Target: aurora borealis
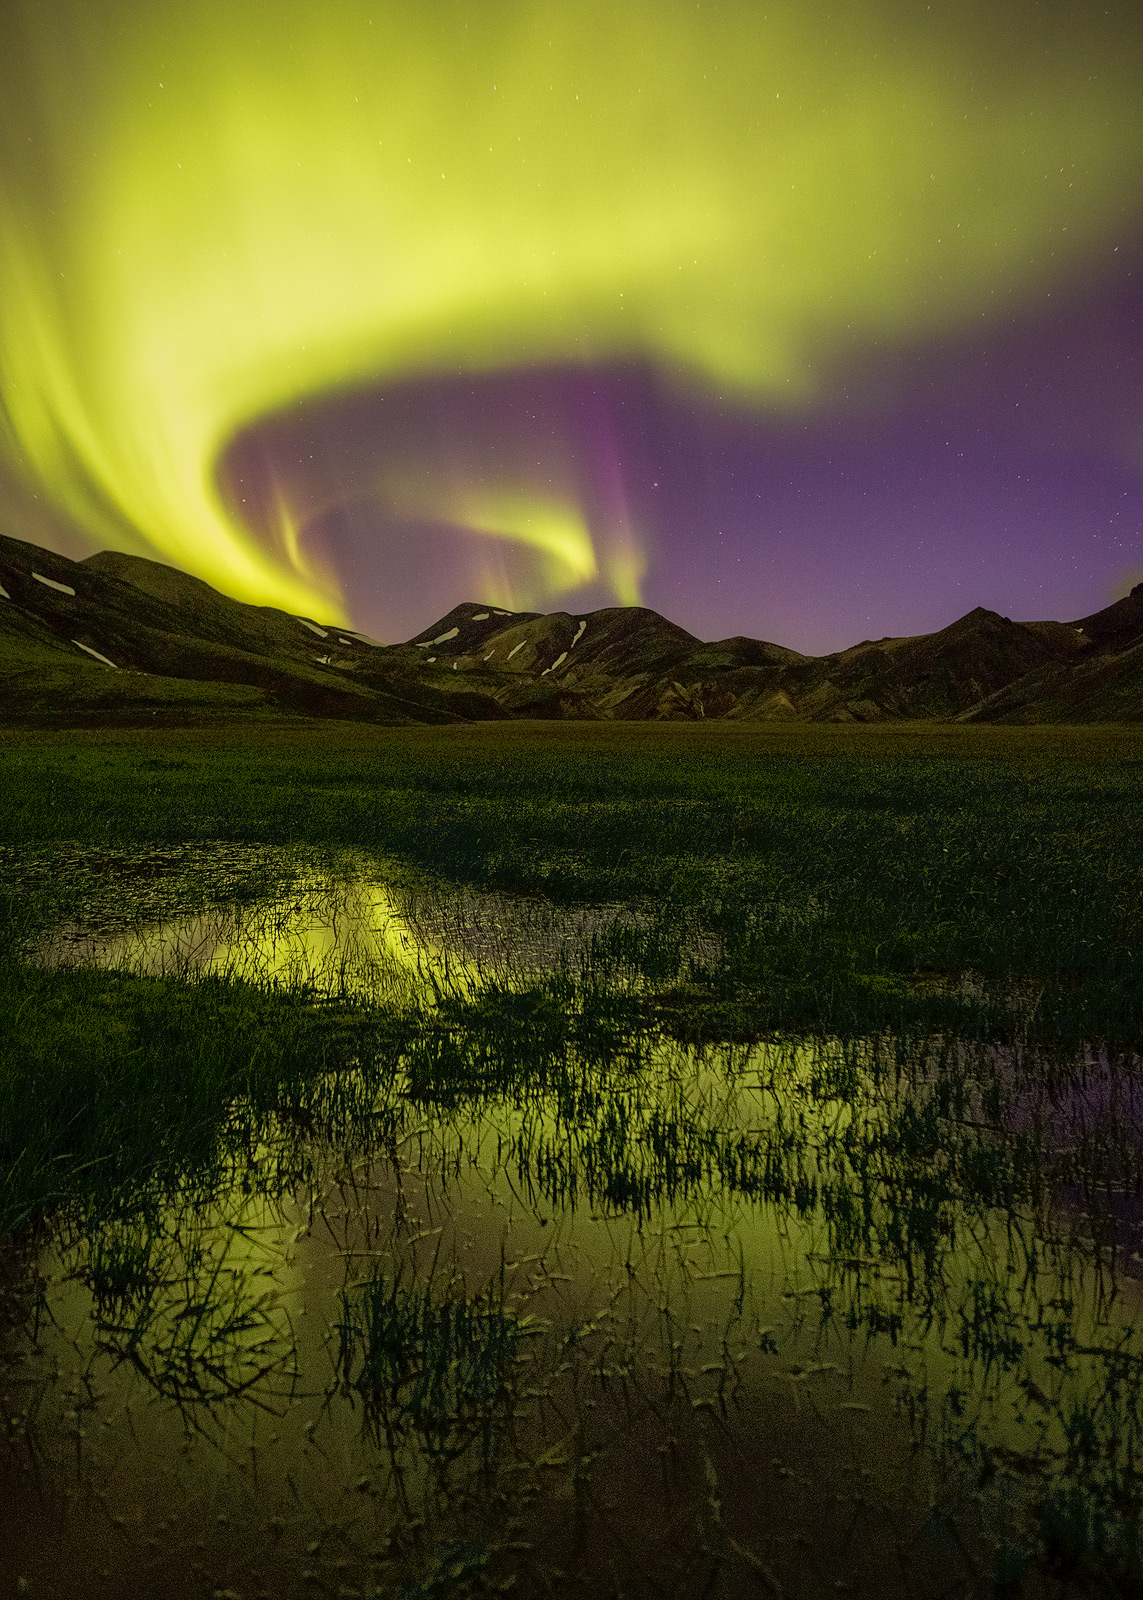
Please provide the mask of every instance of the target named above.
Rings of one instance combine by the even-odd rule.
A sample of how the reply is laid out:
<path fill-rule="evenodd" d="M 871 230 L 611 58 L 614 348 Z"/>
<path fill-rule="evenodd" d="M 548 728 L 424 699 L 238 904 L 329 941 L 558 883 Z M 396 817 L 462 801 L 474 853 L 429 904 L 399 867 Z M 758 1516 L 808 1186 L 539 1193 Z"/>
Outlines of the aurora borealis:
<path fill-rule="evenodd" d="M 178 8 L 125 0 L 6 0 L 0 79 L 0 393 L 4 406 L 3 530 L 78 554 L 110 544 L 184 567 L 236 596 L 403 637 L 462 598 L 522 606 L 646 601 L 706 638 L 742 631 L 812 650 L 939 625 L 978 602 L 1019 616 L 1082 615 L 1143 569 L 1143 285 L 1143 24 L 1136 4 L 982 3 L 523 0 L 483 4 L 188 0 Z"/>

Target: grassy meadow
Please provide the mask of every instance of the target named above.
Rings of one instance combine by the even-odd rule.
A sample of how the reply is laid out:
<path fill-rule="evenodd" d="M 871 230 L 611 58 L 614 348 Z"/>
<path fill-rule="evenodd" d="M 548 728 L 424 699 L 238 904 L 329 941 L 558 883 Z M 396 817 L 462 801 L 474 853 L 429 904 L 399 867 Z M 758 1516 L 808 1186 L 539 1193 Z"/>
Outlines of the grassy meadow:
<path fill-rule="evenodd" d="M 0 1581 L 38 1593 L 525 1595 L 1140 1595 L 1143 1591 L 1143 1272 L 1143 1095 L 1137 1085 L 1143 1020 L 1143 732 L 1123 727 L 507 724 L 408 729 L 254 722 L 209 728 L 0 734 L 0 988 L 0 1388 L 9 1422 L 0 1485 L 28 1529 L 0 1559 Z M 244 969 L 142 971 L 125 959 L 57 964 L 43 942 L 102 899 L 126 928 L 226 907 L 245 938 L 271 942 L 311 883 L 350 921 L 363 863 L 395 885 L 366 903 L 404 930 L 372 958 L 402 982 L 257 981 Z M 493 961 L 477 935 L 499 922 L 532 931 Z"/>

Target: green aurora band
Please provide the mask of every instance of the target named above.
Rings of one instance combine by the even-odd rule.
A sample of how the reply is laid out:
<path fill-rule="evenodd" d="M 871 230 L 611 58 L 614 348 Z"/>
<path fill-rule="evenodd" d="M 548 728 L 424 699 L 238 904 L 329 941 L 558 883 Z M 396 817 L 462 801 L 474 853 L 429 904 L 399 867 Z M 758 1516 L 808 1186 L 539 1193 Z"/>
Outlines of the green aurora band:
<path fill-rule="evenodd" d="M 219 493 L 215 465 L 237 430 L 304 397 L 421 374 L 543 363 L 641 359 L 748 404 L 810 404 L 817 375 L 839 344 L 931 338 L 1017 305 L 1078 269 L 1138 203 L 1143 102 L 1139 27 L 1124 5 L 803 0 L 462 0 L 181 0 L 8 0 L 0 75 L 0 444 L 25 483 L 91 541 L 165 559 L 244 599 L 334 617 L 341 607 L 335 578 L 310 564 L 285 506 L 277 526 L 257 526 Z M 635 530 L 592 537 L 566 504 L 525 506 L 521 486 L 505 483 L 496 506 L 423 505 L 539 551 L 552 593 L 600 575 L 620 598 L 634 598 L 642 553 Z"/>

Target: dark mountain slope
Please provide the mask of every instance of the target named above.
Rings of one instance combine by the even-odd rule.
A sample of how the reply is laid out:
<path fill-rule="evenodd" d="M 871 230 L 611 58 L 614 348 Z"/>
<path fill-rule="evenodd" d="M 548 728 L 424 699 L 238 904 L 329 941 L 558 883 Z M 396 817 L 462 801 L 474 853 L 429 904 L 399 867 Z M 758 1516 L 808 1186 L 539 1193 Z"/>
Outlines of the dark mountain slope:
<path fill-rule="evenodd" d="M 744 636 L 706 644 L 652 610 L 636 607 L 542 614 L 465 602 L 405 643 L 385 647 L 359 633 L 228 598 L 201 581 L 166 565 L 107 551 L 77 563 L 19 540 L 0 537 L 0 713 L 10 720 L 61 721 L 278 713 L 392 723 L 527 718 L 873 721 L 911 719 L 1019 722 L 1143 719 L 1143 588 L 1078 622 L 1016 622 L 980 607 L 934 634 L 869 641 L 818 659 Z"/>
<path fill-rule="evenodd" d="M 870 721 L 897 718 L 930 718 L 949 719 L 1027 673 L 1062 658 L 1063 646 L 1020 624 L 979 606 L 946 628 L 930 635 L 863 643 L 801 671 L 805 686 L 798 702 L 803 714 Z"/>
<path fill-rule="evenodd" d="M 167 625 L 203 640 L 261 654 L 272 654 L 309 663 L 337 632 L 310 619 L 292 616 L 274 608 L 248 605 L 225 596 L 201 580 L 172 567 L 118 552 L 104 551 L 76 564 L 82 574 L 94 573 L 147 595 L 161 610 L 148 610 L 149 618 L 162 618 Z"/>
<path fill-rule="evenodd" d="M 63 719 L 113 706 L 120 717 L 136 702 L 150 713 L 164 700 L 185 704 L 186 688 L 163 690 L 160 680 L 213 686 L 197 698 L 311 716 L 394 722 L 455 720 L 447 707 L 367 688 L 331 668 L 333 656 L 314 651 L 333 635 L 268 608 L 247 607 L 223 597 L 198 580 L 155 564 L 125 556 L 103 564 L 96 558 L 77 563 L 16 540 L 0 537 L 0 661 L 4 664 L 0 703 L 8 717 L 60 715 Z M 51 652 L 54 670 L 50 685 L 26 674 L 33 642 L 38 652 Z M 108 569 L 133 571 L 148 587 L 114 577 Z M 91 672 L 117 677 L 96 691 Z M 233 695 L 227 685 L 244 685 L 258 693 Z M 354 641 L 353 654 L 371 648 Z"/>
<path fill-rule="evenodd" d="M 1105 609 L 1064 628 L 1075 642 L 1071 656 L 1048 663 L 1003 687 L 964 712 L 959 720 L 1013 723 L 1123 721 L 1143 721 L 1143 585 L 1137 585 L 1128 596 Z"/>
<path fill-rule="evenodd" d="M 1035 669 L 1076 657 L 1081 648 L 1075 629 L 1062 624 L 1024 625 L 979 607 L 937 634 L 866 642 L 825 658 L 811 658 L 769 643 L 741 638 L 706 644 L 645 608 L 614 608 L 580 616 L 489 613 L 464 605 L 391 654 L 416 652 L 425 665 L 460 673 L 510 714 L 572 715 L 626 719 L 721 717 L 763 720 L 794 717 L 816 720 L 867 721 L 904 718 L 952 718 Z"/>
<path fill-rule="evenodd" d="M 1126 596 L 1104 609 L 1071 625 L 1078 634 L 1084 636 L 1099 652 L 1121 652 L 1143 641 L 1143 584 L 1138 584 Z"/>

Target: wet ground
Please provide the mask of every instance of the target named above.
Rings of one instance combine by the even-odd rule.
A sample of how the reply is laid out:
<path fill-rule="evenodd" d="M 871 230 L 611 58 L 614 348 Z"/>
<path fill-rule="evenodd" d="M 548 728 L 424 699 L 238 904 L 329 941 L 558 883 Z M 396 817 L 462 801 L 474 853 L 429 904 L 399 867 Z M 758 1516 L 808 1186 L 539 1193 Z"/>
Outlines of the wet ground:
<path fill-rule="evenodd" d="M 952 1041 L 784 1040 L 692 1047 L 649 1033 L 578 1034 L 552 1064 L 520 1029 L 518 1081 L 484 1070 L 514 1046 L 470 1030 L 429 1032 L 389 1074 L 349 1073 L 308 1125 L 272 1120 L 207 1183 L 152 1194 L 130 1215 L 54 1223 L 26 1259 L 6 1262 L 0 1449 L 0 1592 L 53 1596 L 453 1595 L 457 1594 L 907 1596 L 990 1594 L 1014 1571 L 1031 1593 L 1056 1592 L 1042 1508 L 1057 1482 L 1092 1484 L 1136 1438 L 1139 1303 L 1134 1202 L 1125 1195 L 1094 1221 L 1089 1184 L 1057 1185 L 1045 1203 L 1011 1180 L 1028 1127 L 1048 1128 L 1053 1152 L 1098 1141 L 1105 1114 L 1133 1137 L 1137 1107 L 1116 1064 L 1094 1056 L 1049 1118 L 1034 1088 L 1009 1095 L 1007 1144 L 984 1129 L 978 1088 L 998 1066 Z M 566 914 L 544 905 L 425 885 L 380 862 L 199 850 L 25 857 L 19 871 L 83 884 L 83 900 L 38 943 L 40 961 L 94 961 L 148 974 L 221 972 L 394 1006 L 422 1006 L 574 965 L 575 952 L 626 913 L 604 906 Z M 925 1141 L 937 1099 L 945 1143 Z"/>
<path fill-rule="evenodd" d="M 551 969 L 581 951 L 592 935 L 617 924 L 638 925 L 640 912 L 615 905 L 565 908 L 558 913 L 533 900 L 428 883 L 395 862 L 380 862 L 364 853 L 343 851 L 329 857 L 268 847 L 223 844 L 160 848 L 134 852 L 89 849 L 21 851 L 0 848 L 0 869 L 14 886 L 57 893 L 67 910 L 33 946 L 34 958 L 52 965 L 90 962 L 148 975 L 224 974 L 266 983 L 310 986 L 323 993 L 348 993 L 373 1004 L 390 1003 L 397 993 L 424 994 L 430 970 L 442 980 L 452 973 L 460 986 Z"/>

